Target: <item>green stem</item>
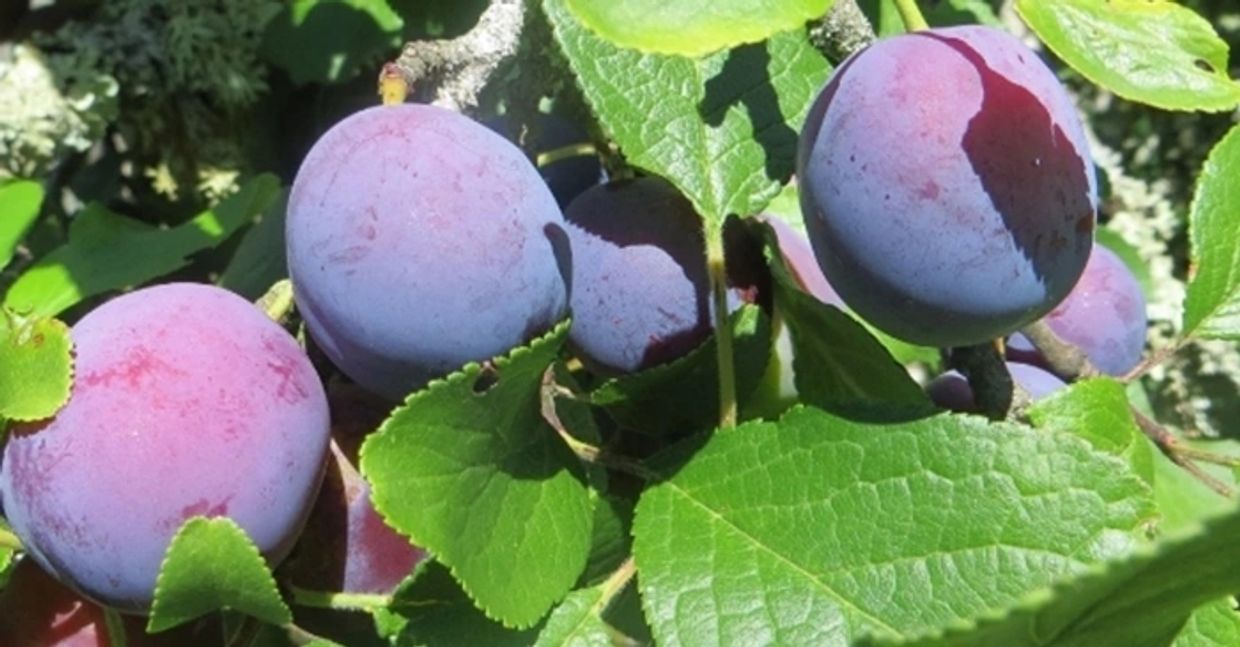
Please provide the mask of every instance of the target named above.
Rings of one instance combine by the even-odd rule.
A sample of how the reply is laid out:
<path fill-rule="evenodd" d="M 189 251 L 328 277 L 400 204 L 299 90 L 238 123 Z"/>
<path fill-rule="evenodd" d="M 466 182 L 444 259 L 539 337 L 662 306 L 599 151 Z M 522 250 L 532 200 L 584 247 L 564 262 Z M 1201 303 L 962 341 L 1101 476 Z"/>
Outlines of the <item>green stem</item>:
<path fill-rule="evenodd" d="M 108 641 L 108 644 L 112 647 L 127 647 L 128 643 L 124 626 L 121 618 L 119 612 L 112 608 L 108 607 L 102 607 Z"/>
<path fill-rule="evenodd" d="M 390 606 L 392 599 L 391 595 L 323 591 L 304 589 L 290 584 L 289 589 L 292 594 L 294 603 L 301 606 L 338 610 L 369 612 Z"/>
<path fill-rule="evenodd" d="M 553 365 L 544 372 L 540 397 L 540 411 L 545 422 L 550 426 L 577 457 L 583 462 L 598 465 L 632 475 L 647 481 L 653 482 L 659 479 L 659 475 L 637 461 L 624 456 L 604 451 L 599 447 L 574 437 L 567 429 L 560 418 L 555 405 L 558 397 L 577 397 L 572 392 L 555 382 L 555 369 Z"/>
<path fill-rule="evenodd" d="M 720 428 L 735 427 L 737 420 L 737 406 L 732 332 L 728 320 L 727 293 L 727 277 L 721 228 L 713 230 L 707 229 L 707 264 L 714 304 L 714 323 L 719 379 Z"/>
<path fill-rule="evenodd" d="M 929 26 L 919 9 L 915 0 L 895 0 L 896 7 L 908 32 L 929 29 Z"/>
<path fill-rule="evenodd" d="M 294 304 L 293 285 L 289 279 L 281 279 L 272 285 L 263 296 L 255 304 L 262 310 L 274 321 L 281 323 L 286 319 Z"/>
<path fill-rule="evenodd" d="M 562 160 L 582 156 L 588 156 L 597 154 L 597 149 L 593 143 L 587 142 L 582 142 L 564 146 L 541 153 L 536 158 L 536 165 L 541 168 Z"/>
<path fill-rule="evenodd" d="M 602 586 L 602 596 L 592 607 L 592 615 L 601 615 L 620 592 L 621 593 L 636 573 L 634 558 L 630 555 L 604 582 Z"/>
<path fill-rule="evenodd" d="M 15 551 L 22 551 L 23 547 L 22 543 L 18 537 L 13 533 L 0 527 L 0 548 L 6 548 Z"/>
<path fill-rule="evenodd" d="M 290 642 L 296 647 L 300 647 L 320 641 L 327 642 L 322 637 L 308 631 L 292 623 L 282 626 Z"/>

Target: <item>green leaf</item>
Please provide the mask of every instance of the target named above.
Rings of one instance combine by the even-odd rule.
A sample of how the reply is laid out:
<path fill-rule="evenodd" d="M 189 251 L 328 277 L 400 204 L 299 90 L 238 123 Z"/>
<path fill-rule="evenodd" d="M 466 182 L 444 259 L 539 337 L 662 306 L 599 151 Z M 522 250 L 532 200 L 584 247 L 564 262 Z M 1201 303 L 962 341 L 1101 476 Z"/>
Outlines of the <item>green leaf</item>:
<path fill-rule="evenodd" d="M 477 609 L 446 568 L 439 563 L 427 561 L 420 565 L 414 577 L 398 589 L 389 608 L 375 614 L 382 634 L 390 636 L 394 645 L 417 645 L 427 647 L 455 647 L 459 645 L 484 645 L 488 647 L 525 647 L 534 643 L 538 629 L 512 630 L 489 618 Z"/>
<path fill-rule="evenodd" d="M 605 585 L 599 585 L 591 588 L 574 591 L 553 611 L 539 635 L 535 646 L 541 647 L 612 647 L 617 644 L 627 644 L 623 639 L 624 634 L 607 622 L 603 612 L 604 605 L 609 601 L 607 597 L 610 592 Z"/>
<path fill-rule="evenodd" d="M 69 230 L 69 241 L 42 258 L 24 272 L 10 288 L 3 304 L 13 310 L 52 316 L 86 298 L 113 290 L 135 286 L 183 267 L 189 263 L 188 255 L 222 242 L 241 226 L 269 207 L 279 194 L 278 179 L 271 175 L 261 175 L 246 183 L 237 193 L 182 225 L 168 229 L 155 228 L 138 221 L 118 215 L 97 204 L 89 206 L 76 216 Z"/>
<path fill-rule="evenodd" d="M 1240 569 L 1234 569 L 1237 539 L 1240 535 L 1240 511 L 1233 507 L 1227 515 L 1174 538 L 1142 547 L 1124 559 L 1099 564 L 1076 577 L 1028 596 L 1019 607 L 1004 615 L 995 615 L 972 626 L 962 625 L 942 635 L 907 642 L 894 637 L 876 644 L 931 646 L 1016 645 L 1071 647 L 1091 647 L 1097 645 L 1123 645 L 1127 647 L 1152 647 L 1170 644 L 1195 609 L 1240 589 Z"/>
<path fill-rule="evenodd" d="M 631 532 L 633 512 L 633 503 L 625 499 L 603 496 L 595 507 L 592 542 L 589 560 L 580 580 L 582 586 L 591 586 L 604 579 L 617 569 L 631 553 Z"/>
<path fill-rule="evenodd" d="M 710 229 L 719 229 L 728 213 L 746 216 L 758 213 L 793 172 L 799 130 L 814 96 L 825 82 L 830 68 L 800 30 L 776 34 L 762 44 L 744 46 L 700 59 L 644 54 L 618 47 L 595 36 L 572 16 L 562 0 L 543 0 L 546 12 L 583 92 L 605 130 L 620 147 L 629 163 L 670 180 L 689 198 Z"/>
<path fill-rule="evenodd" d="M 292 615 L 278 593 L 271 571 L 257 548 L 238 525 L 227 517 L 209 518 L 197 516 L 187 520 L 172 539 L 161 567 L 147 629 L 151 633 L 163 631 L 215 610 L 230 609 L 248 614 L 270 624 L 283 625 L 292 622 Z"/>
<path fill-rule="evenodd" d="M 913 409 L 933 409 L 928 398 L 902 365 L 896 362 L 880 342 L 855 320 L 837 308 L 824 304 L 800 289 L 777 250 L 777 243 L 773 231 L 768 231 L 767 243 L 770 250 L 772 278 L 776 308 L 782 313 L 791 335 L 793 351 L 793 368 L 797 390 L 803 402 L 830 409 L 880 403 L 904 405 Z"/>
<path fill-rule="evenodd" d="M 41 185 L 32 181 L 14 181 L 0 185 L 0 269 L 4 268 L 12 258 L 14 252 L 39 214 L 44 195 Z"/>
<path fill-rule="evenodd" d="M 1231 501 L 1212 489 L 1159 451 L 1153 453 L 1155 471 L 1154 488 L 1155 499 L 1162 518 L 1157 528 L 1162 533 L 1175 533 L 1192 526 L 1204 519 L 1218 515 L 1231 508 Z M 1209 465 L 1198 464 L 1204 471 L 1222 479 L 1225 484 L 1234 484 L 1234 480 L 1223 474 L 1213 473 Z M 1200 447 L 1189 441 L 1180 440 L 1199 449 L 1217 452 L 1217 447 Z M 1236 441 L 1222 441 L 1234 446 Z"/>
<path fill-rule="evenodd" d="M 1028 412 L 1036 427 L 1076 435 L 1085 439 L 1097 450 L 1118 456 L 1126 461 L 1132 471 L 1152 486 L 1154 482 L 1154 453 L 1156 449 L 1137 425 L 1133 417 L 1124 385 L 1110 378 L 1099 378 L 1078 382 L 1034 404 Z"/>
<path fill-rule="evenodd" d="M 618 46 L 653 53 L 696 57 L 738 45 L 762 41 L 779 32 L 802 28 L 807 21 L 822 17 L 831 8 L 832 0 L 672 0 L 564 0 L 567 6 L 580 22 Z"/>
<path fill-rule="evenodd" d="M 539 397 L 543 373 L 555 359 L 568 330 L 567 320 L 547 335 L 495 362 L 491 376 L 482 376 L 482 367 L 474 363 L 413 395 L 362 445 L 361 469 L 372 485 L 372 501 L 388 523 L 434 554 L 452 573 L 486 614 L 511 627 L 531 627 L 574 585 L 584 568 L 590 548 L 594 500 L 588 491 L 581 463 L 541 417 Z M 481 394 L 475 390 L 491 377 L 499 380 Z"/>
<path fill-rule="evenodd" d="M 1199 177 L 1189 216 L 1189 233 L 1195 273 L 1188 286 L 1184 307 L 1183 336 L 1240 340 L 1240 244 L 1240 184 L 1235 179 L 1240 176 L 1240 127 L 1234 127 L 1212 150 Z"/>
<path fill-rule="evenodd" d="M 843 645 L 867 629 L 898 633 L 926 631 L 1016 602 L 1024 593 L 1131 549 L 1135 531 L 1152 512 L 1148 487 L 1117 459 L 1095 451 L 1075 437 L 1007 424 L 989 424 L 978 417 L 943 414 L 900 425 L 861 424 L 809 408 L 796 408 L 777 423 L 756 422 L 717 431 L 696 453 L 676 452 L 665 457 L 667 480 L 650 487 L 639 500 L 634 526 L 634 550 L 647 617 L 660 644 L 794 644 Z"/>
<path fill-rule="evenodd" d="M 259 217 L 258 221 L 247 230 L 219 280 L 218 285 L 254 301 L 263 295 L 267 289 L 278 281 L 288 277 L 284 228 L 288 194 L 288 190 L 282 190 L 277 198 Z"/>
<path fill-rule="evenodd" d="M 30 421 L 51 417 L 70 397 L 73 366 L 70 329 L 57 319 L 36 317 L 24 318 L 0 307 L 0 419 Z"/>
<path fill-rule="evenodd" d="M 650 434 L 683 434 L 713 427 L 717 422 L 719 413 L 717 356 L 714 336 L 678 360 L 636 373 L 613 378 L 592 391 L 589 396 L 592 403 L 603 407 L 623 425 Z M 745 305 L 730 316 L 733 334 L 734 368 L 737 381 L 736 394 L 744 402 L 757 386 L 770 356 L 770 321 L 757 306 Z"/>
<path fill-rule="evenodd" d="M 295 84 L 318 83 L 332 83 L 351 79 L 368 64 L 387 54 L 395 54 L 399 47 L 403 21 L 385 0 L 294 0 L 269 23 L 260 52 L 268 62 L 285 70 Z"/>
<path fill-rule="evenodd" d="M 1240 104 L 1240 86 L 1229 77 L 1228 46 L 1217 34 L 1210 23 L 1190 9 L 1164 0 L 1017 0 L 1017 12 L 1055 54 L 1091 81 L 1123 98 L 1164 109 L 1218 111 L 1230 110 Z"/>
<path fill-rule="evenodd" d="M 1235 609 L 1235 601 L 1229 596 L 1214 601 L 1196 609 L 1176 636 L 1173 647 L 1233 647 L 1240 644 L 1240 616 Z"/>

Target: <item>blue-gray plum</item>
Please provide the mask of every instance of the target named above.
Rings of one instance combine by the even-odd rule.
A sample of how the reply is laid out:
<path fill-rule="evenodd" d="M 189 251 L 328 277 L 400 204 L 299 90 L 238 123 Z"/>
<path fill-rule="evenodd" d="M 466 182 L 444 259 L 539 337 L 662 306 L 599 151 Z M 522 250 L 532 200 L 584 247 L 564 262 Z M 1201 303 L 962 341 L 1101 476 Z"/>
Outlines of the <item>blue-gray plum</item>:
<path fill-rule="evenodd" d="M 291 191 L 286 226 L 289 271 L 295 287 L 295 299 L 311 335 L 332 362 L 357 383 L 393 400 L 472 361 L 482 361 L 507 352 L 546 331 L 566 315 L 569 258 L 562 214 L 547 186 L 522 152 L 498 134 L 459 114 L 432 106 L 403 104 L 365 109 L 336 124 L 317 140 L 299 168 Z"/>
<path fill-rule="evenodd" d="M 1015 38 L 994 28 L 971 26 L 921 31 L 881 40 L 852 56 L 838 67 L 812 106 L 800 138 L 797 165 L 801 205 L 811 243 L 825 275 L 851 309 L 877 327 L 908 342 L 934 346 L 968 346 L 1001 337 L 1046 314 L 1066 296 L 1082 272 L 1090 252 L 1096 216 L 1096 185 L 1086 139 L 1071 101 L 1047 65 Z"/>
<path fill-rule="evenodd" d="M 570 344 L 590 369 L 606 374 L 634 372 L 679 358 L 703 342 L 714 330 L 702 224 L 690 203 L 670 184 L 660 179 L 650 177 L 606 183 L 588 190 L 571 203 L 565 213 L 573 260 Z"/>
<path fill-rule="evenodd" d="M 959 372 L 952 370 L 937 377 L 926 386 L 926 392 L 934 403 L 942 408 L 959 412 L 978 412 L 969 381 Z M 1039 400 L 1066 386 L 1064 382 L 1054 375 L 1038 367 L 1015 362 L 1006 362 L 1007 367 L 1014 382 L 1026 391 L 1033 400 Z"/>
<path fill-rule="evenodd" d="M 1119 257 L 1101 245 L 1096 244 L 1081 278 L 1066 299 L 1045 316 L 1045 322 L 1062 340 L 1076 346 L 1104 373 L 1117 376 L 1127 373 L 1140 362 L 1146 338 L 1147 320 L 1145 299 L 1139 282 Z M 1016 334 L 1009 340 L 1007 354 L 1012 360 L 1045 366 L 1045 359 L 1023 335 Z"/>
<path fill-rule="evenodd" d="M 284 559 L 296 540 L 321 483 L 329 437 L 328 405 L 319 378 L 296 340 L 253 305 L 227 290 L 199 284 L 167 284 L 131 292 L 92 310 L 72 327 L 76 373 L 68 403 L 51 420 L 14 427 L 9 436 L 0 473 L 0 492 L 10 524 L 30 554 L 44 569 L 88 597 L 127 612 L 145 613 L 151 603 L 159 568 L 174 533 L 191 516 L 229 517 L 244 530 L 271 564 Z"/>

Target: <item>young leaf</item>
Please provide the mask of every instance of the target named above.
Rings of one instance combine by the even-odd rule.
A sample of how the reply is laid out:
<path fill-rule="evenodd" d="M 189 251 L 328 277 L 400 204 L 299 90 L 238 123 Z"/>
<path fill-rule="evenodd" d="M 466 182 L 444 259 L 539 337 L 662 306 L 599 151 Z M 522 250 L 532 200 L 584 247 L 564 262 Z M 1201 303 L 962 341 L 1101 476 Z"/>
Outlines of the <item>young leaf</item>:
<path fill-rule="evenodd" d="M 474 363 L 413 395 L 362 445 L 361 470 L 372 485 L 372 499 L 377 510 L 394 527 L 436 556 L 447 567 L 484 612 L 506 625 L 521 628 L 532 626 L 573 586 L 583 570 L 590 548 L 594 498 L 590 496 L 579 460 L 541 417 L 539 396 L 544 370 L 553 363 L 566 335 L 568 321 L 547 335 L 495 362 L 492 373 L 484 376 L 482 367 Z"/>
<path fill-rule="evenodd" d="M 1233 507 L 1227 515 L 1154 545 L 1142 547 L 1132 555 L 1094 566 L 1087 572 L 1027 596 L 1020 606 L 1007 613 L 937 635 L 907 642 L 895 637 L 878 641 L 873 644 L 946 647 L 980 645 L 1053 645 L 1060 647 L 1107 645 L 1150 647 L 1170 644 L 1194 609 L 1240 589 L 1240 569 L 1235 569 L 1236 540 L 1240 535 L 1240 510 Z"/>
<path fill-rule="evenodd" d="M 669 179 L 689 198 L 710 229 L 720 227 L 727 214 L 750 215 L 759 212 L 793 171 L 799 128 L 816 93 L 824 83 L 830 68 L 800 30 L 776 34 L 762 44 L 744 46 L 700 59 L 645 54 L 617 47 L 593 34 L 576 20 L 562 0 L 543 0 L 557 39 L 584 93 L 606 131 L 622 149 L 629 163 Z"/>
<path fill-rule="evenodd" d="M 717 382 L 718 369 L 715 341 L 713 336 L 702 345 L 675 361 L 640 372 L 611 379 L 590 393 L 591 402 L 606 408 L 611 415 L 626 426 L 652 434 L 682 433 L 712 427 L 717 421 L 719 409 L 717 389 L 702 387 Z M 744 306 L 731 316 L 735 372 L 738 380 L 737 394 L 743 401 L 756 387 L 770 355 L 770 321 L 757 306 Z"/>
<path fill-rule="evenodd" d="M 1131 470 L 1152 486 L 1154 482 L 1153 446 L 1134 421 L 1124 386 L 1111 378 L 1100 378 L 1079 382 L 1036 403 L 1029 409 L 1029 414 L 1036 427 L 1077 435 L 1085 439 L 1097 450 L 1118 456 L 1128 462 Z"/>
<path fill-rule="evenodd" d="M 245 233 L 220 278 L 218 284 L 251 300 L 257 299 L 272 285 L 288 276 L 284 230 L 288 191 L 283 189 L 280 194 Z"/>
<path fill-rule="evenodd" d="M 393 645 L 418 645 L 428 647 L 453 647 L 459 645 L 473 645 L 525 647 L 533 643 L 538 629 L 512 630 L 485 616 L 472 602 L 444 566 L 436 562 L 424 562 L 412 578 L 399 588 L 390 607 L 376 613 L 376 621 L 382 634 L 388 637 Z"/>
<path fill-rule="evenodd" d="M 1240 127 L 1234 127 L 1212 150 L 1200 175 L 1189 218 L 1191 256 L 1195 264 L 1195 274 L 1188 286 L 1184 307 L 1183 336 L 1240 340 L 1240 243 L 1240 185 L 1235 181 L 1240 175 Z"/>
<path fill-rule="evenodd" d="M 1224 111 L 1235 108 L 1240 102 L 1240 85 L 1229 77 L 1228 48 L 1209 22 L 1188 8 L 1162 0 L 1017 0 L 1017 12 L 1053 52 L 1092 82 L 1126 99 L 1170 110 Z"/>
<path fill-rule="evenodd" d="M 264 37 L 261 53 L 268 62 L 287 71 L 293 82 L 298 84 L 339 82 L 353 77 L 369 62 L 398 49 L 403 21 L 386 0 L 294 0 L 269 23 Z"/>
<path fill-rule="evenodd" d="M 10 261 L 15 250 L 38 215 L 42 204 L 43 192 L 41 185 L 32 181 L 14 181 L 0 185 L 0 269 L 4 268 Z"/>
<path fill-rule="evenodd" d="M 224 517 L 209 519 L 201 516 L 188 519 L 173 538 L 161 566 L 147 630 L 153 633 L 168 629 L 210 612 L 225 608 L 249 614 L 265 622 L 281 626 L 292 622 L 291 613 L 279 595 L 271 571 L 256 547 L 242 529 L 233 521 Z"/>
<path fill-rule="evenodd" d="M 738 45 L 762 41 L 778 32 L 801 28 L 809 20 L 824 16 L 834 0 L 630 0 L 615 2 L 611 0 L 564 0 L 580 22 L 616 45 L 646 52 L 687 56 L 699 56 Z"/>
<path fill-rule="evenodd" d="M 1017 602 L 1024 593 L 1131 549 L 1135 529 L 1152 513 L 1149 488 L 1119 460 L 1095 451 L 1079 438 L 947 413 L 900 425 L 860 424 L 809 408 L 797 408 L 776 423 L 753 423 L 717 431 L 696 453 L 667 455 L 667 480 L 647 489 L 638 504 L 634 526 L 634 549 L 647 616 L 660 644 L 844 644 L 869 629 L 901 634 L 930 630 Z"/>
<path fill-rule="evenodd" d="M 1207 604 L 1195 610 L 1176 636 L 1171 647 L 1233 647 L 1240 644 L 1240 613 L 1237 613 L 1235 601 L 1230 595 Z"/>
<path fill-rule="evenodd" d="M 114 213 L 97 204 L 89 206 L 76 216 L 69 230 L 69 242 L 40 259 L 17 279 L 6 294 L 4 305 L 14 310 L 49 316 L 54 315 L 90 296 L 140 284 L 185 266 L 191 253 L 217 245 L 271 204 L 279 194 L 278 179 L 271 175 L 262 175 L 246 183 L 238 192 L 184 224 L 170 229 L 159 229 Z"/>
<path fill-rule="evenodd" d="M 57 319 L 36 317 L 24 318 L 0 307 L 0 420 L 32 421 L 52 416 L 67 400 L 70 394 L 73 368 L 71 351 L 72 345 L 69 328 Z"/>
<path fill-rule="evenodd" d="M 895 361 L 881 343 L 853 318 L 834 307 L 822 303 L 799 288 L 779 253 L 773 231 L 767 237 L 776 307 L 783 315 L 792 339 L 795 382 L 802 401 L 826 408 L 883 403 L 895 403 L 916 408 L 930 409 L 929 400 L 903 367 Z"/>

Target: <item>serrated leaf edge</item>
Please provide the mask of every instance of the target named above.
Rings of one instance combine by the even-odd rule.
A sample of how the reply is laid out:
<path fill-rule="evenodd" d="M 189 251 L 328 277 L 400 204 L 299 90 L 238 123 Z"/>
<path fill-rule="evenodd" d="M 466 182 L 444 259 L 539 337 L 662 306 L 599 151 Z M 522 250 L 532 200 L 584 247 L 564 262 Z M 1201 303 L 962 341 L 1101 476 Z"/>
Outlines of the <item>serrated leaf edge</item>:
<path fill-rule="evenodd" d="M 4 306 L 0 306 L 0 315 L 9 319 L 12 330 L 29 325 L 33 325 L 42 319 L 50 322 L 62 332 L 68 342 L 68 370 L 64 395 L 48 414 L 31 416 L 21 415 L 15 415 L 0 408 L 0 430 L 3 430 L 5 421 L 20 422 L 34 422 L 54 418 L 68 402 L 72 395 L 72 391 L 76 376 L 76 346 L 73 341 L 70 327 L 58 318 L 51 316 L 44 316 L 36 315 L 24 317 Z"/>
<path fill-rule="evenodd" d="M 406 408 L 418 402 L 434 390 L 461 383 L 478 375 L 482 370 L 482 362 L 470 362 L 447 376 L 432 380 L 424 387 L 408 396 L 363 443 L 359 451 L 359 464 L 363 464 L 373 440 L 387 432 L 397 410 Z M 567 317 L 552 327 L 549 331 L 493 360 L 496 369 L 502 374 L 504 368 L 523 356 L 533 353 L 538 346 L 555 341 L 557 337 L 562 345 L 571 324 L 571 317 Z M 450 564 L 441 556 L 432 553 L 432 557 L 446 568 L 470 601 L 488 619 L 496 622 L 507 629 L 522 630 L 535 626 L 541 618 L 525 626 L 509 622 L 492 614 L 491 610 L 483 606 L 477 595 L 458 574 L 456 565 Z M 370 487 L 375 510 L 382 518 L 385 524 L 405 536 L 416 545 L 426 548 L 425 543 L 411 533 L 407 534 L 398 528 L 389 515 L 376 503 L 378 487 L 362 471 L 363 476 Z M 570 586 L 563 596 L 552 601 L 551 609 L 573 590 Z"/>

